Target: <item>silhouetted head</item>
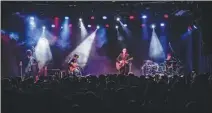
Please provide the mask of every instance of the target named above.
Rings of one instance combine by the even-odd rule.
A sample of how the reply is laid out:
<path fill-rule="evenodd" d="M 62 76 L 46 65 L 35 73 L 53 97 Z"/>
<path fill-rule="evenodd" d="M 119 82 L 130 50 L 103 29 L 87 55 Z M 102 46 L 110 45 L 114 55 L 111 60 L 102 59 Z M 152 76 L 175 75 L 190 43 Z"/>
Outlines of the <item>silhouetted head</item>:
<path fill-rule="evenodd" d="M 26 53 L 28 57 L 32 56 L 32 51 L 31 50 L 27 50 Z"/>

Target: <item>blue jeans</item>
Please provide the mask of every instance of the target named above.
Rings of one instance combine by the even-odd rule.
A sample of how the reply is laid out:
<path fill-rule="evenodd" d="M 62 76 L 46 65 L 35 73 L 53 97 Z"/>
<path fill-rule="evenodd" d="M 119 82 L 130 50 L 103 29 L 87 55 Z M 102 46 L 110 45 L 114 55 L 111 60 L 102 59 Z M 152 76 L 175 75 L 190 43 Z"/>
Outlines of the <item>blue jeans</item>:
<path fill-rule="evenodd" d="M 73 75 L 78 76 L 82 76 L 82 74 L 80 70 L 81 69 L 75 69 L 72 73 Z"/>

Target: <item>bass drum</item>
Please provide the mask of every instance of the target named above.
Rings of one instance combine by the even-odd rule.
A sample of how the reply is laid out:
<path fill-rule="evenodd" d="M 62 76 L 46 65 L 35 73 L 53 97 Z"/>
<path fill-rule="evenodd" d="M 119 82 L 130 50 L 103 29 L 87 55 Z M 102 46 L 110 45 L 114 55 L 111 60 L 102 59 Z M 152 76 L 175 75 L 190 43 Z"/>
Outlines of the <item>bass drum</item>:
<path fill-rule="evenodd" d="M 158 73 L 159 65 L 156 63 L 154 63 L 151 67 L 151 74 L 153 74 L 153 75 L 157 73 Z"/>
<path fill-rule="evenodd" d="M 160 73 L 164 73 L 166 71 L 166 67 L 165 63 L 160 63 L 159 66 L 158 72 Z"/>

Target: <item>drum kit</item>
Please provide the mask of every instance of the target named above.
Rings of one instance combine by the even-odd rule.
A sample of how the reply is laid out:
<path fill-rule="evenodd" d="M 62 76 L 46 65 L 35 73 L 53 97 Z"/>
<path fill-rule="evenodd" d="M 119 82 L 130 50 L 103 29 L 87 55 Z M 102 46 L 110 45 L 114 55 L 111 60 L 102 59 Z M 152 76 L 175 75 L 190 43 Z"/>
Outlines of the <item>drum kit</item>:
<path fill-rule="evenodd" d="M 181 64 L 181 62 L 176 60 L 165 60 L 165 61 L 161 63 L 157 63 L 150 60 L 145 60 L 144 63 L 141 68 L 141 74 L 145 76 L 150 76 L 159 75 L 163 76 L 165 75 L 169 75 L 169 77 L 173 77 L 175 75 L 180 75 L 182 73 L 183 67 Z"/>

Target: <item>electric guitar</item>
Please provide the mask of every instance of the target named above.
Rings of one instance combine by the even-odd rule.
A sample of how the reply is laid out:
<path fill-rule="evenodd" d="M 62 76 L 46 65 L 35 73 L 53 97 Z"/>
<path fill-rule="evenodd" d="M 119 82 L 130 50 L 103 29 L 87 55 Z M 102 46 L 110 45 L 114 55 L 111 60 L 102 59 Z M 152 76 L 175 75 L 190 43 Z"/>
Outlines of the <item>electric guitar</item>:
<path fill-rule="evenodd" d="M 122 60 L 118 62 L 116 62 L 116 69 L 119 70 L 127 64 L 129 63 L 129 61 L 133 60 L 133 56 L 132 58 L 130 58 L 127 60 Z"/>

